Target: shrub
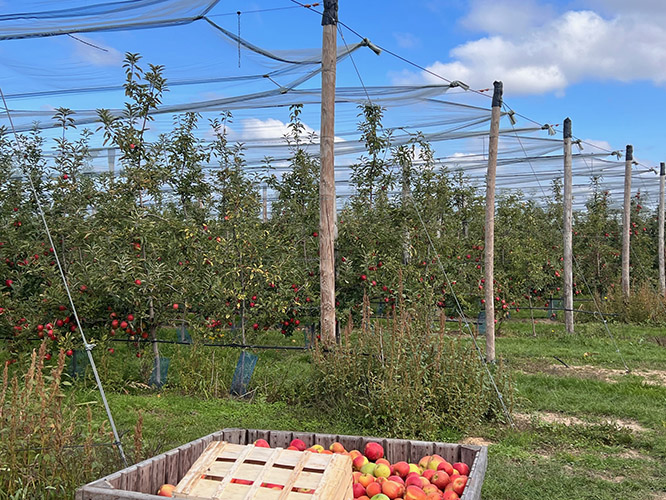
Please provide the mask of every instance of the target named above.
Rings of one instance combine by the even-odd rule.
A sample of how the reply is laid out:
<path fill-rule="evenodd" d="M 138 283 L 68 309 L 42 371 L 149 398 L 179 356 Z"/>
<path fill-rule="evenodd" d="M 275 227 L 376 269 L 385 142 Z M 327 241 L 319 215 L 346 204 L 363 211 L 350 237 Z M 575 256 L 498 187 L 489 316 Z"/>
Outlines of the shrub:
<path fill-rule="evenodd" d="M 351 321 L 347 325 L 341 345 L 328 352 L 318 348 L 313 357 L 313 380 L 311 397 L 320 405 L 338 413 L 356 425 L 382 435 L 394 437 L 415 437 L 435 439 L 444 429 L 466 430 L 487 419 L 502 419 L 502 414 L 499 402 L 485 370 L 473 346 L 462 337 L 448 337 L 432 330 L 425 311 L 417 309 L 408 310 L 403 303 L 385 324 L 369 323 L 367 296 L 361 332 L 353 336 Z M 512 389 L 503 366 L 494 367 L 496 382 L 510 408 L 512 403 Z"/>

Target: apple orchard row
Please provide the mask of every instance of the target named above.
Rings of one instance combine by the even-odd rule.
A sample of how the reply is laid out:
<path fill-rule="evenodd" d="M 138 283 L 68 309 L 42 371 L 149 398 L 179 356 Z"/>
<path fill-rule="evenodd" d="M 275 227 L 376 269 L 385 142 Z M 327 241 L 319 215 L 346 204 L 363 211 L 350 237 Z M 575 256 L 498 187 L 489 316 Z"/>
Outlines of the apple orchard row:
<path fill-rule="evenodd" d="M 242 331 L 249 340 L 264 330 L 276 330 L 287 336 L 318 321 L 319 291 L 318 246 L 319 160 L 309 153 L 297 107 L 292 107 L 289 126 L 290 168 L 283 176 L 247 170 L 242 145 L 229 143 L 220 121 L 205 125 L 192 113 L 176 118 L 174 129 L 153 143 L 143 141 L 134 121 L 121 119 L 105 124 L 105 140 L 121 151 L 119 174 L 84 175 L 94 132 L 74 130 L 63 121 L 62 138 L 51 145 L 36 132 L 23 136 L 24 153 L 19 157 L 7 135 L 0 136 L 0 333 L 13 339 L 12 349 L 25 350 L 31 337 L 46 338 L 69 353 L 80 345 L 80 335 L 55 261 L 57 252 L 83 327 L 96 344 L 121 337 L 131 339 L 156 339 L 162 327 L 186 324 L 193 335 L 208 339 L 238 340 Z M 431 151 L 420 139 L 399 147 L 392 146 L 379 118 L 365 107 L 360 131 L 387 139 L 371 146 L 351 172 L 356 192 L 339 213 L 336 246 L 336 305 L 339 320 L 361 314 L 364 295 L 370 299 L 376 312 L 391 313 L 398 305 L 431 307 L 435 314 L 457 316 L 452 295 L 454 291 L 466 314 L 475 315 L 484 304 L 483 253 L 484 200 L 481 193 L 461 174 L 404 164 L 404 148 Z M 547 298 L 561 296 L 562 268 L 559 194 L 556 185 L 552 202 L 542 206 L 517 194 L 498 196 L 494 293 L 498 321 L 523 307 L 547 305 Z M 618 215 L 611 209 L 610 194 L 594 182 L 586 210 L 575 213 L 574 250 L 579 266 L 577 270 L 596 293 L 611 294 L 619 280 L 620 242 Z M 640 193 L 634 196 L 632 214 L 633 255 L 646 267 L 654 266 L 655 217 L 640 206 Z M 416 204 L 392 197 L 399 155 Z M 15 174 L 22 169 L 33 178 L 52 233 L 52 244 L 48 241 L 26 177 Z M 269 217 L 262 217 L 261 185 L 268 185 L 275 193 Z M 576 294 L 587 293 L 581 276 L 574 276 Z M 197 138 L 209 130 L 217 137 L 210 143 Z"/>

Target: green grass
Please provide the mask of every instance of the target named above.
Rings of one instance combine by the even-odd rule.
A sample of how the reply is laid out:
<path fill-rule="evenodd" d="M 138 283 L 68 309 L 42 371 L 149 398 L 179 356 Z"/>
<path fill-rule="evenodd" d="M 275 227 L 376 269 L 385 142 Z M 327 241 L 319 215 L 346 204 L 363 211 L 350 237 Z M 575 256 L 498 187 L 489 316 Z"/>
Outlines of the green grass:
<path fill-rule="evenodd" d="M 578 324 L 576 335 L 566 335 L 560 323 L 538 323 L 535 339 L 530 322 L 512 321 L 504 324 L 497 340 L 497 354 L 511 371 L 515 390 L 516 428 L 489 422 L 472 429 L 467 435 L 490 441 L 489 462 L 482 495 L 485 500 L 630 499 L 663 499 L 666 488 L 666 385 L 648 385 L 639 375 L 618 373 L 612 380 L 588 375 L 584 377 L 555 361 L 555 355 L 571 366 L 586 365 L 606 369 L 623 369 L 623 365 L 602 324 Z M 136 384 L 149 374 L 152 360 L 134 357 L 132 347 L 120 344 L 114 357 L 104 356 L 108 399 L 128 453 L 133 457 L 133 433 L 140 412 L 142 416 L 143 458 L 154 455 L 225 427 L 263 428 L 333 433 L 374 435 L 373 429 L 349 424 L 331 407 L 314 407 L 298 397 L 312 370 L 308 352 L 258 351 L 259 359 L 252 383 L 253 397 L 249 400 L 228 398 L 228 388 L 238 355 L 237 349 L 203 348 L 194 352 L 190 346 L 162 346 L 162 355 L 172 359 L 168 385 L 160 391 Z M 653 340 L 664 336 L 660 327 L 613 324 L 609 326 L 628 365 L 634 371 L 642 369 L 666 370 L 666 348 Z M 72 405 L 95 401 L 93 416 L 99 426 L 106 418 L 96 390 L 89 380 L 77 380 L 68 391 Z M 545 414 L 576 418 L 585 423 L 569 425 L 543 419 Z M 451 441 L 466 437 L 449 429 L 441 429 L 441 439 Z M 640 425 L 644 430 L 635 432 L 622 426 L 623 422 Z M 289 339 L 271 339 L 269 334 L 260 340 L 291 343 Z M 217 380 L 218 390 L 213 395 L 210 380 Z M 100 476 L 112 470 L 99 470 Z"/>

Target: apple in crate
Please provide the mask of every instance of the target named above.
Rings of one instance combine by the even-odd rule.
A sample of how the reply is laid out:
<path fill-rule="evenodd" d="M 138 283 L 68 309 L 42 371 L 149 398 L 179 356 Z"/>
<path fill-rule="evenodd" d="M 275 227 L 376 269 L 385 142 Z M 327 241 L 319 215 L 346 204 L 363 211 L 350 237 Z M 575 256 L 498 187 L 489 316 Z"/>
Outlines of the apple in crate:
<path fill-rule="evenodd" d="M 157 496 L 169 497 L 173 497 L 173 492 L 176 487 L 175 485 L 169 484 L 163 484 L 159 489 L 157 493 Z"/>

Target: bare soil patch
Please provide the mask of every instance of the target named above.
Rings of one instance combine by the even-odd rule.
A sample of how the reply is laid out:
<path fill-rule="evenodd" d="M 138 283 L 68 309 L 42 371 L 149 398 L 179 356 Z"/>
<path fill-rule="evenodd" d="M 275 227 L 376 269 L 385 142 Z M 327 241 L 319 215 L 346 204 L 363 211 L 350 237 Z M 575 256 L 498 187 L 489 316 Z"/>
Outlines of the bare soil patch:
<path fill-rule="evenodd" d="M 524 371 L 531 373 L 539 372 L 557 376 L 574 376 L 582 378 L 595 379 L 610 383 L 616 383 L 628 374 L 624 370 L 618 369 L 613 369 L 589 365 L 571 365 L 568 367 L 558 364 L 554 364 L 544 367 L 539 367 L 539 365 L 535 365 L 524 367 Z M 645 384 L 660 386 L 666 386 L 666 370 L 636 369 L 631 371 L 631 375 L 643 377 Z"/>
<path fill-rule="evenodd" d="M 486 446 L 492 445 L 493 443 L 480 437 L 467 437 L 459 441 L 459 444 L 467 445 Z"/>
<path fill-rule="evenodd" d="M 603 424 L 610 424 L 629 429 L 633 432 L 644 432 L 649 430 L 634 421 L 622 419 L 611 419 L 594 422 L 583 420 L 577 417 L 550 412 L 538 412 L 534 414 L 529 414 L 515 413 L 514 418 L 517 422 L 525 424 L 531 422 L 533 417 L 543 422 L 550 424 L 563 424 L 568 426 L 577 425 L 589 426 Z"/>

